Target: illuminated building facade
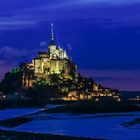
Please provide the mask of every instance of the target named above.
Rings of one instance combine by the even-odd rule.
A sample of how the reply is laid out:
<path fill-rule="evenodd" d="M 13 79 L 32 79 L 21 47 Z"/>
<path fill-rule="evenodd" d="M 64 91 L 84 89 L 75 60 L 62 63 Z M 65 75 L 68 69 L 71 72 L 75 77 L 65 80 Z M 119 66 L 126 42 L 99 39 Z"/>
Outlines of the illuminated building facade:
<path fill-rule="evenodd" d="M 56 42 L 55 44 L 54 31 L 53 24 L 51 24 L 51 38 L 50 43 L 48 47 L 48 52 L 39 52 L 37 58 L 33 59 L 31 63 L 27 63 L 21 64 L 20 68 L 22 72 L 22 87 L 26 88 L 34 86 L 32 85 L 38 81 L 43 80 L 47 82 L 48 84 L 52 84 L 50 82 L 50 76 L 52 75 L 56 75 L 60 77 L 60 79 L 66 80 L 71 79 L 75 80 L 77 75 L 77 67 L 69 58 L 66 52 L 63 48 L 57 47 Z"/>

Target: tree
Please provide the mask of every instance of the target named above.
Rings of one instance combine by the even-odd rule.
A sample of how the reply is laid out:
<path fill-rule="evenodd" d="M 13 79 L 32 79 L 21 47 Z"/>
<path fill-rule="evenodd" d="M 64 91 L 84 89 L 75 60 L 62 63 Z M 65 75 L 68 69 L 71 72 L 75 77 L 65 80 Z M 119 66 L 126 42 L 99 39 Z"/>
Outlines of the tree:
<path fill-rule="evenodd" d="M 6 72 L 4 79 L 1 81 L 0 86 L 0 91 L 1 91 L 7 94 L 10 93 L 16 92 L 19 88 L 21 88 L 22 85 L 21 80 L 21 73 L 20 72 L 12 73 L 8 72 L 7 74 Z"/>

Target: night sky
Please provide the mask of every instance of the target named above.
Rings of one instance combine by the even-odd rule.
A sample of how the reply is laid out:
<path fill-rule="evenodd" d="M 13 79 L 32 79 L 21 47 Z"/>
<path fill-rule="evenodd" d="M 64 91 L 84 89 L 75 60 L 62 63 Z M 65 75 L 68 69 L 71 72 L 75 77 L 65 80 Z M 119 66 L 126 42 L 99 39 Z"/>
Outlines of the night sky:
<path fill-rule="evenodd" d="M 47 47 L 50 37 L 50 23 L 54 23 L 56 41 L 58 45 L 66 49 L 74 62 L 78 65 L 79 70 L 83 75 L 92 77 L 98 82 L 104 85 L 122 90 L 140 90 L 140 14 L 140 0 L 47 0 L 0 0 L 0 78 L 2 78 L 5 72 L 9 70 L 13 67 L 18 66 L 20 62 L 30 61 L 34 57 L 35 57 L 38 51 L 47 51 Z"/>

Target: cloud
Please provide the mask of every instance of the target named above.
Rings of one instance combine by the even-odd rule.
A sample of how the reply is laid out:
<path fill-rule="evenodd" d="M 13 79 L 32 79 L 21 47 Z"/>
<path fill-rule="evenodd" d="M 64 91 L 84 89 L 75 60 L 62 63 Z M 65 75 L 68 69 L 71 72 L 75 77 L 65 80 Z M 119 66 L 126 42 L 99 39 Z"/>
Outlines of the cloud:
<path fill-rule="evenodd" d="M 83 4 L 87 4 L 85 3 L 90 4 L 92 4 L 100 2 L 101 3 L 115 4 L 128 4 L 132 3 L 130 4 L 139 2 L 139 0 L 76 0 L 75 2 Z"/>
<path fill-rule="evenodd" d="M 11 13 L 9 14 L 14 13 L 15 13 L 23 9 L 25 9 L 41 5 L 44 3 L 46 3 L 46 0 L 37 1 L 33 0 L 27 0 L 29 1 L 22 0 L 18 1 L 20 0 L 0 0 L 0 5 L 1 13 Z"/>
<path fill-rule="evenodd" d="M 45 41 L 40 41 L 40 46 L 42 47 L 43 46 L 47 46 L 47 42 Z"/>
<path fill-rule="evenodd" d="M 1 2 L 0 0 L 0 12 L 2 16 L 0 20 L 0 30 L 12 29 L 31 28 L 39 26 L 40 21 L 41 22 L 47 22 L 59 20 L 64 20 L 83 19 L 85 20 L 90 19 L 94 19 L 97 21 L 101 21 L 108 20 L 108 23 L 111 22 L 118 26 L 119 25 L 115 23 L 119 23 L 120 27 L 122 24 L 120 23 L 138 25 L 140 22 L 140 4 L 138 0 L 86 0 L 65 1 L 63 0 L 55 1 L 57 0 L 47 1 L 44 0 L 40 1 L 36 1 L 32 0 L 26 1 L 20 0 L 22 1 L 16 0 L 12 1 L 10 0 L 6 0 L 6 1 L 2 0 Z M 5 16 L 3 18 L 3 15 L 7 15 Z M 7 4 L 8 2 L 8 6 L 7 8 Z M 6 16 L 9 15 L 11 16 Z"/>
<path fill-rule="evenodd" d="M 3 61 L 0 62 L 0 63 L 4 65 L 4 64 L 8 64 L 12 66 L 17 66 L 20 62 L 31 59 L 33 55 L 36 51 L 37 50 L 32 50 L 22 49 L 14 48 L 10 46 L 5 46 L 1 48 L 0 51 L 0 57 Z"/>
<path fill-rule="evenodd" d="M 28 54 L 28 51 L 26 50 L 22 50 L 14 48 L 13 48 L 10 46 L 4 46 L 4 47 L 0 49 L 0 54 L 5 56 L 6 57 L 10 57 L 8 56 L 13 57 L 20 57 L 24 56 Z"/>
<path fill-rule="evenodd" d="M 37 54 L 40 50 L 42 51 L 46 51 L 46 45 L 44 44 L 40 44 L 42 45 L 40 49 L 39 47 L 37 48 L 31 48 L 29 49 L 28 47 L 24 48 L 20 48 L 9 46 L 5 46 L 0 49 L 0 65 L 8 65 L 13 66 L 11 67 L 17 66 L 20 64 L 18 63 L 25 62 L 30 62 Z"/>
<path fill-rule="evenodd" d="M 32 60 L 34 53 L 35 55 L 38 51 L 39 50 L 32 49 L 28 50 L 30 49 L 24 49 L 14 48 L 10 46 L 5 46 L 1 48 L 0 51 L 0 60 L 1 58 L 0 63 L 0 81 L 3 78 L 5 73 L 9 71 L 11 71 L 12 68 L 15 67 L 19 66 L 19 63 L 24 62 L 30 62 Z"/>
<path fill-rule="evenodd" d="M 38 23 L 34 21 L 30 20 L 24 20 L 16 19 L 13 17 L 11 18 L 1 18 L 0 21 L 0 30 L 15 30 L 19 29 L 17 30 L 27 28 L 32 28 L 36 27 Z"/>
<path fill-rule="evenodd" d="M 83 5 L 76 5 L 74 4 L 70 6 L 68 5 L 64 5 L 64 7 L 63 7 L 56 5 L 56 8 L 54 5 L 54 9 L 52 6 L 52 10 L 48 5 L 39 6 L 41 7 L 36 7 L 32 9 L 27 10 L 24 12 L 20 14 L 23 15 L 29 15 L 33 18 L 30 19 L 33 19 L 37 21 L 39 20 L 42 21 L 47 20 L 45 21 L 54 20 L 64 20 L 83 19 L 85 20 L 90 19 L 94 19 L 97 21 L 103 21 L 107 19 L 108 19 L 108 22 L 120 23 L 121 26 L 121 23 L 128 24 L 134 24 L 138 25 L 140 22 L 140 15 L 139 17 L 140 11 L 140 4 L 122 5 L 108 5 L 100 3 L 100 4 L 95 3 L 97 4 Z M 35 14 L 36 16 L 33 15 Z M 21 16 L 24 17 L 26 16 Z"/>

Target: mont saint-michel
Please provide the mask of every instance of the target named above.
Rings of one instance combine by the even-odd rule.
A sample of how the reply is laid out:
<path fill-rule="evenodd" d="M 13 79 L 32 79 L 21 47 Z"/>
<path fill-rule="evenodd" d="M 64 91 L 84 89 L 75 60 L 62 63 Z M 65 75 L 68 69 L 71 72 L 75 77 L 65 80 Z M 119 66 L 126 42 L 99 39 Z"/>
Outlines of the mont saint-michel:
<path fill-rule="evenodd" d="M 0 140 L 140 140 L 140 47 L 140 0 L 0 0 Z"/>
<path fill-rule="evenodd" d="M 64 48 L 60 47 L 56 42 L 57 38 L 55 36 L 55 28 L 52 23 L 50 27 L 50 36 L 48 45 L 45 46 L 45 51 L 40 51 L 37 53 L 35 58 L 27 62 L 21 62 L 18 67 L 13 68 L 11 72 L 6 73 L 3 79 L 0 83 L 0 129 L 0 139 L 8 140 L 12 138 L 16 140 L 33 140 L 31 139 L 40 140 L 58 140 L 62 139 L 71 140 L 71 139 L 78 140 L 89 140 L 88 137 L 93 138 L 102 139 L 102 130 L 105 134 L 105 138 L 111 137 L 113 136 L 107 136 L 111 134 L 118 136 L 121 131 L 123 130 L 118 128 L 118 122 L 124 129 L 133 128 L 135 124 L 139 123 L 139 119 L 135 119 L 139 112 L 135 113 L 135 111 L 140 111 L 139 103 L 140 99 L 139 96 L 132 98 L 126 98 L 119 90 L 106 87 L 103 85 L 94 81 L 94 78 L 87 78 L 80 74 L 77 66 Z M 127 115 L 132 118 L 131 120 L 127 121 Z M 105 125 L 106 129 L 104 131 L 102 125 Z M 97 135 L 91 130 L 97 131 Z M 101 124 L 101 128 L 96 130 Z M 124 138 L 124 134 L 119 137 Z M 116 130 L 118 131 L 112 131 L 112 128 Z M 108 133 L 105 133 L 107 129 Z M 135 132 L 136 136 L 137 132 Z"/>
<path fill-rule="evenodd" d="M 31 87 L 36 83 L 40 82 L 44 82 L 47 84 L 51 85 L 56 83 L 59 84 L 60 82 L 67 81 L 71 80 L 76 81 L 78 77 L 77 66 L 72 62 L 64 49 L 59 47 L 56 45 L 54 37 L 53 24 L 51 24 L 51 38 L 50 43 L 48 46 L 48 52 L 39 52 L 37 57 L 34 59 L 33 59 L 31 63 L 24 63 L 20 65 L 20 71 L 22 71 L 22 87 L 25 88 Z M 61 80 L 59 81 L 50 81 L 52 80 L 52 76 L 56 76 L 56 79 L 54 80 Z M 46 49 L 47 51 L 47 48 Z"/>
<path fill-rule="evenodd" d="M 29 62 L 25 63 L 21 63 L 19 67 L 18 68 L 14 68 L 12 72 L 10 73 L 5 74 L 5 78 L 2 81 L 0 85 L 0 89 L 1 91 L 2 97 L 8 97 L 8 93 L 12 92 L 23 96 L 23 92 L 28 93 L 28 96 L 33 96 L 34 93 L 38 94 L 37 97 L 40 97 L 40 95 L 43 95 L 41 100 L 93 100 L 98 102 L 100 97 L 107 97 L 115 101 L 121 101 L 121 98 L 118 90 L 110 89 L 112 88 L 107 88 L 102 85 L 96 83 L 93 79 L 89 78 L 85 78 L 79 74 L 77 66 L 67 54 L 66 50 L 58 46 L 57 45 L 55 39 L 54 25 L 52 24 L 51 23 L 50 42 L 48 45 L 48 49 L 46 45 L 46 52 L 38 52 L 37 56 Z"/>

